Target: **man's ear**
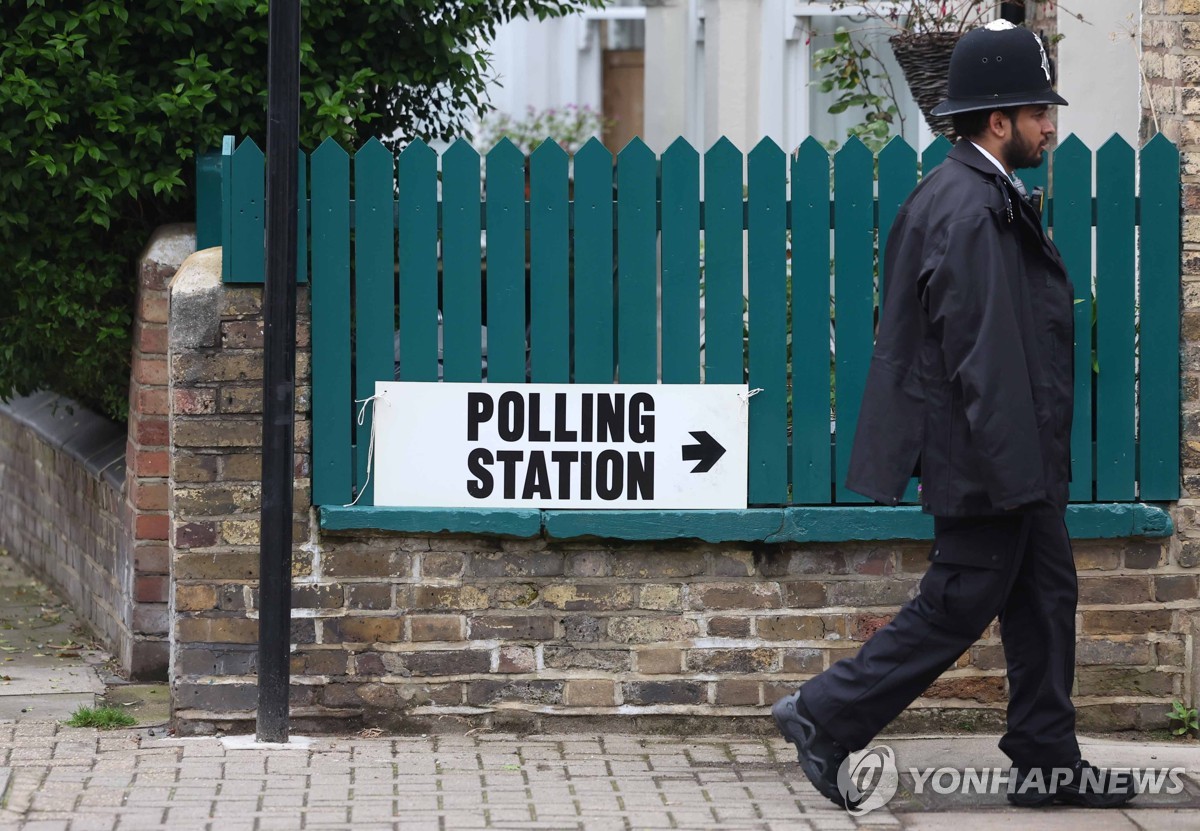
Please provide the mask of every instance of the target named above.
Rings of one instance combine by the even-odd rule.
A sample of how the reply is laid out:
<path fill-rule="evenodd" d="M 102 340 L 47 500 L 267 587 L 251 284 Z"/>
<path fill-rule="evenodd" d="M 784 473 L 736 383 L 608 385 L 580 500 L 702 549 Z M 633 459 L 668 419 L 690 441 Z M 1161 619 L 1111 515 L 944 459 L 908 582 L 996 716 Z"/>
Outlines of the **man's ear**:
<path fill-rule="evenodd" d="M 1002 139 L 1007 138 L 1011 126 L 1009 117 L 1001 110 L 993 110 L 989 115 L 988 128 L 996 138 Z"/>

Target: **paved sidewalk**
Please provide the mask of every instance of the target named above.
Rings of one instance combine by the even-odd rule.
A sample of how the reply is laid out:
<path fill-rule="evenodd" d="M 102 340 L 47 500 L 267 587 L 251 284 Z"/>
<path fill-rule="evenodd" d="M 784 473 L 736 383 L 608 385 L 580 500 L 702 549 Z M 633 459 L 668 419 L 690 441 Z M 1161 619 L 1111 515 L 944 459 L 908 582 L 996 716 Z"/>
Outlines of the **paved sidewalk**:
<path fill-rule="evenodd" d="M 8 771 L 7 796 L 0 814 L 0 829 L 174 829 L 237 831 L 241 829 L 588 829 L 808 829 L 822 831 L 860 828 L 935 831 L 983 831 L 1020 824 L 1022 831 L 1085 828 L 1089 831 L 1177 831 L 1200 828 L 1200 747 L 1089 741 L 1084 752 L 1094 761 L 1187 767 L 1187 791 L 1175 796 L 1142 796 L 1127 810 L 1101 812 L 1059 808 L 1021 811 L 1007 807 L 1003 795 L 914 797 L 903 789 L 888 806 L 855 819 L 817 795 L 798 772 L 791 749 L 778 739 L 612 735 L 517 736 L 497 733 L 399 738 L 326 737 L 295 741 L 296 747 L 257 748 L 249 737 L 158 739 L 138 730 L 110 733 L 28 721 L 0 724 L 0 784 Z M 1003 765 L 993 737 L 888 740 L 902 771 L 908 766 Z"/>
<path fill-rule="evenodd" d="M 918 793 L 908 768 L 1006 767 L 993 736 L 880 739 L 895 752 L 901 787 L 885 806 L 855 818 L 818 795 L 797 769 L 794 750 L 780 739 L 729 736 L 553 735 L 520 736 L 480 731 L 465 735 L 406 737 L 325 737 L 296 740 L 287 747 L 257 747 L 251 737 L 172 739 L 163 736 L 161 703 L 145 701 L 163 690 L 130 686 L 110 688 L 104 698 L 142 717 L 142 727 L 108 732 L 64 727 L 60 719 L 104 689 L 98 675 L 105 658 L 77 627 L 73 615 L 10 558 L 0 555 L 0 831 L 203 829 L 217 831 L 427 829 L 580 829 L 594 831 L 679 828 L 754 831 L 845 831 L 857 828 L 932 831 L 987 831 L 1020 824 L 1021 830 L 1172 831 L 1200 829 L 1200 742 L 1158 744 L 1084 739 L 1084 756 L 1099 766 L 1184 769 L 1184 792 L 1173 795 L 1141 795 L 1128 810 L 1097 812 L 1058 808 L 1034 811 L 1010 809 L 1002 792 L 973 795 Z"/>

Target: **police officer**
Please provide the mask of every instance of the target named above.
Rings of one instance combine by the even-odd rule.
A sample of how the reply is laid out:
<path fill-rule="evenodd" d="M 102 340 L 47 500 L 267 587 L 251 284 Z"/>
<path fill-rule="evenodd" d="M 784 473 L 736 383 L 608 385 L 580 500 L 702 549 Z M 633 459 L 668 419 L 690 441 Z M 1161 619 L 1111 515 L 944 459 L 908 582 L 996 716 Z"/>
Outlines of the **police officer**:
<path fill-rule="evenodd" d="M 1072 702 L 1077 584 L 1071 546 L 1064 520 L 1068 496 L 1073 385 L 1073 289 L 1057 249 L 1042 229 L 1038 211 L 1027 202 L 1014 169 L 1038 166 L 1055 131 L 1048 108 L 1068 103 L 1053 90 L 1049 62 L 1040 39 L 1028 30 L 1000 20 L 963 35 L 951 56 L 947 99 L 932 112 L 952 116 L 959 140 L 944 163 L 924 178 L 896 217 L 885 254 L 886 293 L 849 468 L 847 487 L 885 504 L 897 505 L 911 476 L 920 475 L 922 509 L 934 516 L 934 541 L 918 594 L 852 658 L 842 660 L 775 704 L 772 714 L 785 738 L 796 745 L 802 769 L 819 791 L 841 806 L 854 801 L 854 787 L 837 777 L 849 752 L 861 749 L 963 654 L 999 615 L 1009 688 L 1007 728 L 999 747 L 1012 761 L 1019 787 L 1009 793 L 1010 802 L 1031 806 L 1061 802 L 1098 807 L 1121 805 L 1136 793 L 1128 781 L 1081 761 Z"/>

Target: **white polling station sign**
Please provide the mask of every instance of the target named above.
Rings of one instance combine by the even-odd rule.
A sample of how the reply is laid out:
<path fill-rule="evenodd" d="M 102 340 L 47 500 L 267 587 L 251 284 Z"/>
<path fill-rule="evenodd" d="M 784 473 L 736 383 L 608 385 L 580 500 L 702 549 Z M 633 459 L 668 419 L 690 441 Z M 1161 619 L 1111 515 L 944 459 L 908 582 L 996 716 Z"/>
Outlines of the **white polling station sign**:
<path fill-rule="evenodd" d="M 611 509 L 720 509 L 747 507 L 747 427 L 750 398 L 746 385 L 634 385 L 431 383 L 377 382 L 374 402 L 374 502 L 376 506 L 431 507 L 521 507 Z"/>

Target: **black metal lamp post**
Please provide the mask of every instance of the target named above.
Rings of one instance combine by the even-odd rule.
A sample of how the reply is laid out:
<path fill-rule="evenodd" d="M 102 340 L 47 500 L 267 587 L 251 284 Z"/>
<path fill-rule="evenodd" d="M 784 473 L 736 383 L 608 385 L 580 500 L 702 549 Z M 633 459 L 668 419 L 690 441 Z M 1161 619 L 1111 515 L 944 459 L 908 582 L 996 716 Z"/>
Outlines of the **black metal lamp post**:
<path fill-rule="evenodd" d="M 263 301 L 264 325 L 263 441 L 260 541 L 260 574 L 257 739 L 262 742 L 286 742 L 288 738 L 294 438 L 295 365 L 299 104 L 300 0 L 270 0 L 268 15 L 268 118 L 266 160 L 266 265 Z"/>

